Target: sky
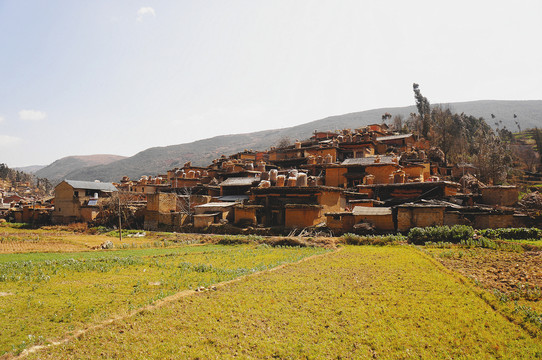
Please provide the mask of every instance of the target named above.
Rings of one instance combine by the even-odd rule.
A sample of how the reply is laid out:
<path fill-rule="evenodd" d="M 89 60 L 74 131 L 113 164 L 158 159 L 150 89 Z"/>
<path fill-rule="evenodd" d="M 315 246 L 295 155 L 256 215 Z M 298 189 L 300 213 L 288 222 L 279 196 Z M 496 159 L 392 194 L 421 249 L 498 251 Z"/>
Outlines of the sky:
<path fill-rule="evenodd" d="M 131 156 L 149 147 L 179 144 L 219 135 L 250 132 L 297 125 L 329 116 L 378 108 L 414 105 L 412 85 L 415 81 L 432 103 L 480 100 L 542 100 L 542 1 L 460 0 L 455 1 L 379 0 L 195 0 L 187 1 L 95 0 L 91 1 L 53 0 L 0 0 L 0 161 L 11 167 L 46 164 L 69 155 L 112 154 Z"/>

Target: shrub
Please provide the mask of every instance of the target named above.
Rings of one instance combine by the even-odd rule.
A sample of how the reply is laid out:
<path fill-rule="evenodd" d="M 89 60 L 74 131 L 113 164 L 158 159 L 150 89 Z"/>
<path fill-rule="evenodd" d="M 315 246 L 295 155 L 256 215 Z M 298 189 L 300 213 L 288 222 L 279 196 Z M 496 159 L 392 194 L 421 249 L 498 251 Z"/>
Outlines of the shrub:
<path fill-rule="evenodd" d="M 513 240 L 542 239 L 542 230 L 537 228 L 499 228 L 497 229 L 488 229 L 480 230 L 479 234 L 486 237 L 494 239 Z"/>
<path fill-rule="evenodd" d="M 351 245 L 359 245 L 359 243 L 361 236 L 354 234 L 350 233 L 346 233 L 340 237 L 343 243 Z"/>
<path fill-rule="evenodd" d="M 67 224 L 67 229 L 76 233 L 83 233 L 87 231 L 88 229 L 88 224 L 86 223 L 72 223 L 68 225 Z"/>
<path fill-rule="evenodd" d="M 340 241 L 342 243 L 350 245 L 381 245 L 379 246 L 389 245 L 402 242 L 406 239 L 403 236 L 399 235 L 394 235 L 374 236 L 370 235 L 366 236 L 358 235 L 350 233 L 347 233 L 341 236 Z"/>
<path fill-rule="evenodd" d="M 217 241 L 218 244 L 225 245 L 243 244 L 247 244 L 251 242 L 250 241 L 246 236 L 228 235 L 227 235 L 222 237 Z"/>
<path fill-rule="evenodd" d="M 423 245 L 428 242 L 434 243 L 443 242 L 453 243 L 457 244 L 464 240 L 471 239 L 474 234 L 474 231 L 472 227 L 463 225 L 455 225 L 451 227 L 445 226 L 441 226 L 421 228 L 417 227 L 410 230 L 407 237 L 409 243 L 412 243 L 418 245 Z"/>

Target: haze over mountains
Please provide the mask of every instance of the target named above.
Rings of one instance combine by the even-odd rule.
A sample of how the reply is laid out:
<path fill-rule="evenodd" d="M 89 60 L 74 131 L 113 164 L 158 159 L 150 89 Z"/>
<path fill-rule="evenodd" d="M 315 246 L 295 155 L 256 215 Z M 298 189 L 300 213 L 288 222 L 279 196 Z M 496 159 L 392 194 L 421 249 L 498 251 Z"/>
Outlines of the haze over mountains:
<path fill-rule="evenodd" d="M 129 157 L 109 155 L 69 156 L 56 161 L 34 173 L 39 177 L 46 177 L 53 181 L 65 179 L 82 180 L 119 181 L 124 175 L 136 180 L 143 175 L 157 175 L 175 167 L 182 167 L 185 162 L 192 161 L 192 165 L 207 166 L 214 159 L 223 155 L 230 155 L 245 149 L 264 150 L 275 145 L 284 137 L 292 140 L 309 138 L 315 129 L 320 131 L 360 127 L 373 123 L 380 123 L 382 115 L 387 112 L 393 115 L 402 115 L 406 120 L 410 113 L 417 111 L 415 105 L 406 107 L 384 108 L 333 116 L 287 128 L 262 131 L 242 134 L 224 135 L 183 144 L 149 148 Z M 502 121 L 501 127 L 505 126 L 512 131 L 518 131 L 515 121 L 518 121 L 522 129 L 542 127 L 542 100 L 511 101 L 491 100 L 441 104 L 451 108 L 453 112 L 458 112 L 485 118 L 490 126 L 495 127 L 495 122 Z M 491 114 L 496 115 L 495 119 L 491 119 Z"/>
<path fill-rule="evenodd" d="M 98 155 L 79 155 L 64 157 L 34 172 L 37 177 L 43 178 L 47 178 L 51 180 L 57 180 L 67 178 L 66 176 L 71 172 L 88 167 L 105 165 L 127 158 L 123 156 L 107 154 L 100 154 Z"/>

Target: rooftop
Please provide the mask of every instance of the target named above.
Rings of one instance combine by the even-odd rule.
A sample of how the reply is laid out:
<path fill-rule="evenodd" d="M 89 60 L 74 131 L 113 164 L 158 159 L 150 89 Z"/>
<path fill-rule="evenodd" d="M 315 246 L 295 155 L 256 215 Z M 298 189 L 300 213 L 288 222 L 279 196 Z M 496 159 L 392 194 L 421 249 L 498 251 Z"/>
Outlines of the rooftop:
<path fill-rule="evenodd" d="M 370 157 L 354 158 L 345 159 L 340 165 L 347 166 L 361 166 L 376 165 L 381 164 L 379 165 L 384 165 L 397 164 L 392 160 L 396 157 L 398 161 L 400 157 L 394 156 L 380 156 L 380 160 L 377 162 L 374 161 L 379 157 L 375 156 Z"/>
<path fill-rule="evenodd" d="M 231 207 L 237 204 L 236 202 L 211 202 L 204 204 L 195 206 L 195 208 L 222 208 Z"/>
<path fill-rule="evenodd" d="M 100 182 L 81 181 L 75 180 L 64 180 L 66 183 L 76 189 L 94 190 L 98 190 L 106 192 L 110 192 L 117 191 L 117 189 L 112 183 Z"/>
<path fill-rule="evenodd" d="M 227 179 L 219 184 L 219 185 L 223 187 L 234 186 L 252 186 L 256 183 L 260 181 L 260 177 L 233 177 Z"/>
<path fill-rule="evenodd" d="M 370 215 L 390 215 L 393 213 L 392 212 L 391 208 L 387 207 L 373 207 L 355 206 L 352 212 L 354 216 L 355 215 L 359 216 Z"/>
<path fill-rule="evenodd" d="M 315 186 L 299 187 L 297 186 L 293 187 L 283 186 L 285 187 L 272 186 L 267 188 L 252 188 L 251 192 L 256 195 L 273 194 L 292 194 L 296 195 L 301 194 L 316 194 L 322 191 L 339 192 L 344 192 L 344 189 L 336 187 L 326 186 Z"/>
<path fill-rule="evenodd" d="M 413 136 L 413 134 L 403 134 L 399 135 L 395 135 L 379 137 L 376 138 L 377 141 L 388 141 L 402 139 L 408 138 Z"/>

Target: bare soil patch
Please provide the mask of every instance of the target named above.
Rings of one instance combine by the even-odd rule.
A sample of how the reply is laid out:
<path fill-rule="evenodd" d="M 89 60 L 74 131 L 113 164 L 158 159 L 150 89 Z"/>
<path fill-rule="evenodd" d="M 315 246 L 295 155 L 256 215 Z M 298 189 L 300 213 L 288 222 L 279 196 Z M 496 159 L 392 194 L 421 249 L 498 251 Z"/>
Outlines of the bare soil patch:
<path fill-rule="evenodd" d="M 88 251 L 89 249 L 88 247 L 82 244 L 74 244 L 62 241 L 49 241 L 35 241 L 37 242 L 26 241 L 0 242 L 0 252 L 5 254 L 10 253 L 41 252 L 71 252 Z"/>
<path fill-rule="evenodd" d="M 496 289 L 504 293 L 509 293 L 516 292 L 522 288 L 527 289 L 542 288 L 542 252 L 530 251 L 521 253 L 498 251 L 487 249 L 472 249 L 461 251 L 455 250 L 453 256 L 443 256 L 445 252 L 436 257 L 445 266 L 479 282 L 484 288 L 491 289 Z"/>

